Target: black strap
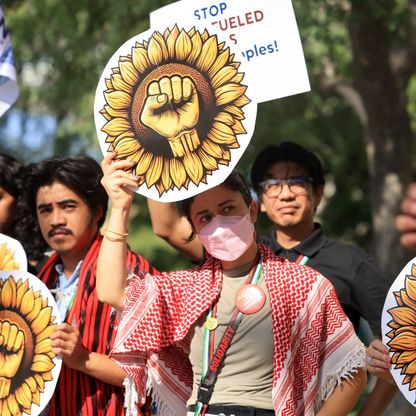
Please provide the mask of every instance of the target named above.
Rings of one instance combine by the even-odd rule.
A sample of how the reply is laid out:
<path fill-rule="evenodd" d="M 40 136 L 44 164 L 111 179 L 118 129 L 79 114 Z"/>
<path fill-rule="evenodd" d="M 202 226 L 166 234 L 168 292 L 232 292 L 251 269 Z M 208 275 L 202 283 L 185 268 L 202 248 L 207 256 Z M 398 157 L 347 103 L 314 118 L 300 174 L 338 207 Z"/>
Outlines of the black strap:
<path fill-rule="evenodd" d="M 198 390 L 197 400 L 203 404 L 208 404 L 212 394 L 215 382 L 217 378 L 221 364 L 223 363 L 226 353 L 231 344 L 233 338 L 236 332 L 244 314 L 240 312 L 235 308 L 229 323 L 210 361 L 205 377 Z"/>

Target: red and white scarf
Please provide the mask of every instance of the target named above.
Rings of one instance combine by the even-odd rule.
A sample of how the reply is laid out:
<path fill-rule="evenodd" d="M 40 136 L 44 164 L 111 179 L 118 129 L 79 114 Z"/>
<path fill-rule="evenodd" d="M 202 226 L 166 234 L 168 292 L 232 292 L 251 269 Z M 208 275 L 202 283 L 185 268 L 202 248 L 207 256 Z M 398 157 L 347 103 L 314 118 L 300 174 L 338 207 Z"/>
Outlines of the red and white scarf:
<path fill-rule="evenodd" d="M 330 395 L 341 379 L 349 377 L 360 367 L 364 367 L 364 346 L 355 335 L 352 325 L 343 313 L 332 285 L 316 271 L 306 266 L 299 265 L 278 257 L 265 246 L 259 245 L 266 285 L 270 296 L 274 339 L 273 382 L 272 399 L 276 415 L 313 415 Z M 134 383 L 138 396 L 136 405 L 141 405 L 145 401 L 146 388 L 151 389 L 153 398 L 158 405 L 158 414 L 179 416 L 186 414 L 186 401 L 190 396 L 192 385 L 192 372 L 188 357 L 188 333 L 191 327 L 219 296 L 222 285 L 222 272 L 220 262 L 210 256 L 204 264 L 194 269 L 153 276 L 143 274 L 134 276 L 129 282 L 126 302 L 111 356 L 124 368 Z M 131 408 L 127 414 L 136 415 L 137 411 Z"/>

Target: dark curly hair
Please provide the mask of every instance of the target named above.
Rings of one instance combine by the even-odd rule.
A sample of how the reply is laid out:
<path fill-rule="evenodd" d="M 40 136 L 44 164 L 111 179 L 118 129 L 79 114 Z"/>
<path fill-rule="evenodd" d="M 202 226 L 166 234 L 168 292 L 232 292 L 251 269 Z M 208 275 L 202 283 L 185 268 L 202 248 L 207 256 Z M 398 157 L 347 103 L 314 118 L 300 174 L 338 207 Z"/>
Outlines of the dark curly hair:
<path fill-rule="evenodd" d="M 251 182 L 254 189 L 258 196 L 261 197 L 260 181 L 261 182 L 266 179 L 267 170 L 276 163 L 281 162 L 292 162 L 306 170 L 307 175 L 312 178 L 312 185 L 315 192 L 318 187 L 325 185 L 325 182 L 322 165 L 317 156 L 302 146 L 290 141 L 285 141 L 277 145 L 271 145 L 267 146 L 260 151 L 253 163 L 251 171 Z"/>
<path fill-rule="evenodd" d="M 21 212 L 21 219 L 19 229 L 19 236 L 22 240 L 30 237 L 31 244 L 28 247 L 28 253 L 31 258 L 35 259 L 39 259 L 47 247 L 46 243 L 43 239 L 37 219 L 36 204 L 36 199 L 37 193 L 40 187 L 58 182 L 66 186 L 79 196 L 87 205 L 92 213 L 95 213 L 101 206 L 103 214 L 98 223 L 99 228 L 104 222 L 108 204 L 108 196 L 100 182 L 103 175 L 100 165 L 92 158 L 87 156 L 65 157 L 55 156 L 39 162 L 30 164 L 26 167 L 23 178 L 24 182 L 23 199 L 25 206 L 26 217 Z"/>

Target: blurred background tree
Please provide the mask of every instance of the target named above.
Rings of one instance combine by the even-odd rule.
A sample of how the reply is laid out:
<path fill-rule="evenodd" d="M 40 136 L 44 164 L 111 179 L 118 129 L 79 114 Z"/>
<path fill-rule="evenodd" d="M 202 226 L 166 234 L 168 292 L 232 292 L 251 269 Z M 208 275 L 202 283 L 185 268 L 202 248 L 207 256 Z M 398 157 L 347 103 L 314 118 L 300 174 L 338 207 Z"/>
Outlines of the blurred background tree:
<path fill-rule="evenodd" d="M 326 198 L 319 215 L 329 235 L 356 243 L 376 253 L 388 277 L 393 279 L 403 263 L 405 255 L 398 243 L 392 220 L 405 184 L 411 179 L 412 163 L 412 144 L 416 123 L 416 35 L 416 0 L 313 0 L 293 0 L 312 87 L 312 92 L 265 103 L 259 105 L 255 135 L 238 167 L 247 174 L 254 156 L 264 145 L 283 140 L 293 140 L 309 148 L 321 157 L 327 172 Z M 101 160 L 93 119 L 93 102 L 97 82 L 107 61 L 120 45 L 134 35 L 149 29 L 148 13 L 170 2 L 153 0 L 113 2 L 108 0 L 74 0 L 70 2 L 55 0 L 3 0 L 3 6 L 11 33 L 20 79 L 21 95 L 17 104 L 0 122 L 1 148 L 29 163 L 50 155 L 87 153 Z M 156 265 L 167 247 L 148 243 L 154 240 L 149 229 L 144 199 L 137 196 L 138 210 L 132 217 L 133 228 L 138 231 L 132 238 L 132 245 L 152 258 L 154 252 Z M 183 265 L 176 256 L 162 267 Z M 268 227 L 264 218 L 259 228 Z"/>
<path fill-rule="evenodd" d="M 262 146 L 284 140 L 293 140 L 307 147 L 319 155 L 325 165 L 327 184 L 324 203 L 318 214 L 328 235 L 350 241 L 375 252 L 388 278 L 393 280 L 409 255 L 401 249 L 392 223 L 405 185 L 412 179 L 412 164 L 415 160 L 412 145 L 416 128 L 416 0 L 293 0 L 312 88 L 312 92 L 259 104 L 255 136 L 237 168 L 248 174 L 254 156 Z M 93 119 L 93 101 L 98 80 L 107 61 L 120 45 L 133 36 L 149 28 L 148 13 L 170 2 L 153 0 L 115 2 L 108 0 L 73 0 L 69 2 L 58 0 L 4 0 L 2 4 L 11 34 L 20 79 L 21 95 L 16 106 L 0 120 L 0 149 L 16 156 L 27 163 L 55 154 L 71 154 L 88 153 L 100 161 L 101 155 L 96 137 Z M 141 252 L 162 270 L 186 266 L 186 262 L 152 233 L 144 198 L 138 196 L 131 218 L 131 245 Z M 265 232 L 269 225 L 263 217 L 258 227 Z M 396 414 L 405 415 L 407 411 L 397 406 Z"/>

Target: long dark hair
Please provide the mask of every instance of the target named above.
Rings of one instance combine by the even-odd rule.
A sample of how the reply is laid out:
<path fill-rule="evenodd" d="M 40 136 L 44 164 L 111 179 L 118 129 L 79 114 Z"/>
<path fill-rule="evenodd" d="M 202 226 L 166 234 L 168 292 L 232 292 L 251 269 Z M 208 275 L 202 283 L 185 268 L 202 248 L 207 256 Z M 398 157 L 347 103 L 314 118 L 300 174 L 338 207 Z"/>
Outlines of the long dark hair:
<path fill-rule="evenodd" d="M 55 156 L 37 163 L 29 164 L 25 170 L 23 198 L 25 204 L 26 216 L 20 221 L 19 232 L 20 239 L 26 239 L 30 236 L 30 244 L 27 251 L 30 257 L 37 260 L 47 248 L 46 242 L 43 239 L 37 219 L 36 204 L 36 199 L 37 193 L 40 187 L 58 182 L 66 186 L 79 196 L 88 206 L 91 213 L 96 213 L 101 206 L 103 214 L 98 223 L 99 228 L 104 223 L 108 202 L 108 197 L 101 183 L 101 179 L 103 174 L 100 166 L 95 160 L 88 156 L 66 157 Z"/>

